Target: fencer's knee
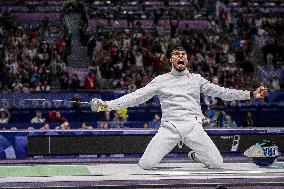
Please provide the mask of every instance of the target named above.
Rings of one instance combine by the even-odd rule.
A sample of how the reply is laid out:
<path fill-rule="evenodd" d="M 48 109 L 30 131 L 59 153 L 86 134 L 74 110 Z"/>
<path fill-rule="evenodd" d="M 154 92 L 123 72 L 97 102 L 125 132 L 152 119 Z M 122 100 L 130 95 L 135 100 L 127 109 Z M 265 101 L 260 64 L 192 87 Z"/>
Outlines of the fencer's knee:
<path fill-rule="evenodd" d="M 142 159 L 140 159 L 138 163 L 138 164 L 141 168 L 145 170 L 149 170 L 153 168 L 155 166 L 153 162 L 144 160 Z"/>
<path fill-rule="evenodd" d="M 221 155 L 216 157 L 215 157 L 211 163 L 210 168 L 222 168 L 223 166 L 223 159 Z"/>

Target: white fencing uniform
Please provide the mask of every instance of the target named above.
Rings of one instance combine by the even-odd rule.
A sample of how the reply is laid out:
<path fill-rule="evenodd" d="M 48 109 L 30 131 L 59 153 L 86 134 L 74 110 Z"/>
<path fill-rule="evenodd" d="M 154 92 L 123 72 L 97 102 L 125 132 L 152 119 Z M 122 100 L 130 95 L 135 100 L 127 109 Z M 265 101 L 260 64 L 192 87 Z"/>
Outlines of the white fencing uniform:
<path fill-rule="evenodd" d="M 151 82 L 144 87 L 139 89 L 132 93 L 123 96 L 115 100 L 106 101 L 111 110 L 115 110 L 124 107 L 133 107 L 145 102 L 153 97 L 153 96 L 158 95 L 160 100 L 162 112 L 162 119 L 160 128 L 147 147 L 142 157 L 139 162 L 139 165 L 144 169 L 150 169 L 157 165 L 165 155 L 171 151 L 176 145 L 180 141 L 195 151 L 200 161 L 207 166 L 216 167 L 221 167 L 223 160 L 218 149 L 207 134 L 202 127 L 202 120 L 204 117 L 201 110 L 200 101 L 200 93 L 202 93 L 209 96 L 218 97 L 226 101 L 250 99 L 250 91 L 246 91 L 233 89 L 224 88 L 213 84 L 199 75 L 191 73 L 187 70 L 180 72 L 172 69 L 172 71 L 154 78 Z"/>

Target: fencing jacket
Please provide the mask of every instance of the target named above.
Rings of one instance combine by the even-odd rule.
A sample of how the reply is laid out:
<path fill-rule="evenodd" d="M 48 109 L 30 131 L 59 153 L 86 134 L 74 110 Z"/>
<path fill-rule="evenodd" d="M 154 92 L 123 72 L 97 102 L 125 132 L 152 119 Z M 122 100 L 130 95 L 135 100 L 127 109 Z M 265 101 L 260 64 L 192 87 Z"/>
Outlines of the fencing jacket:
<path fill-rule="evenodd" d="M 145 102 L 153 97 L 153 96 L 158 95 L 160 101 L 162 112 L 162 122 L 165 121 L 169 122 L 173 124 L 182 121 L 191 121 L 192 117 L 196 117 L 200 119 L 204 118 L 201 110 L 200 101 L 200 93 L 202 93 L 209 96 L 218 97 L 226 101 L 243 100 L 250 99 L 250 91 L 246 91 L 226 88 L 216 85 L 203 78 L 202 76 L 198 74 L 190 73 L 186 70 L 179 72 L 172 68 L 172 71 L 168 73 L 158 76 L 149 83 L 144 87 L 136 90 L 136 91 L 123 96 L 115 100 L 107 101 L 106 102 L 109 106 L 111 110 L 119 109 L 123 107 L 133 107 Z"/>

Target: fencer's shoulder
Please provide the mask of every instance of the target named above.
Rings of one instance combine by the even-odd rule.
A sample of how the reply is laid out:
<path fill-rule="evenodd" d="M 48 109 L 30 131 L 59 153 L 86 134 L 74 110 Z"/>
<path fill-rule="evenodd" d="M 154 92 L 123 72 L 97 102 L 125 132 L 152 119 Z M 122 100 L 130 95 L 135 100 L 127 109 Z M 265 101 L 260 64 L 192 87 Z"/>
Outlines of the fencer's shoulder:
<path fill-rule="evenodd" d="M 191 80 L 196 82 L 203 83 L 208 81 L 208 80 L 204 78 L 201 74 L 195 73 L 190 73 L 189 79 L 190 77 L 191 79 Z"/>
<path fill-rule="evenodd" d="M 168 73 L 164 73 L 166 74 L 162 74 L 157 76 L 152 80 L 155 81 L 153 80 L 157 81 L 161 81 L 166 79 L 170 77 L 172 75 Z"/>
<path fill-rule="evenodd" d="M 197 79 L 199 79 L 203 78 L 200 74 L 196 73 L 190 73 L 191 76 Z"/>

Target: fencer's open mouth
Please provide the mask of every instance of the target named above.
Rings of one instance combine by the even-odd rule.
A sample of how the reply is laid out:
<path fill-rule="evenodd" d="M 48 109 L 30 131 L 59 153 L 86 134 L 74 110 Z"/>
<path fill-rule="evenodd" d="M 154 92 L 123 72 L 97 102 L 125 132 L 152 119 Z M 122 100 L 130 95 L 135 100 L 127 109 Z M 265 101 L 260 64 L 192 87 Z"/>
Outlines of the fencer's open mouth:
<path fill-rule="evenodd" d="M 185 65 L 184 61 L 181 61 L 181 60 L 176 63 L 179 65 Z"/>

